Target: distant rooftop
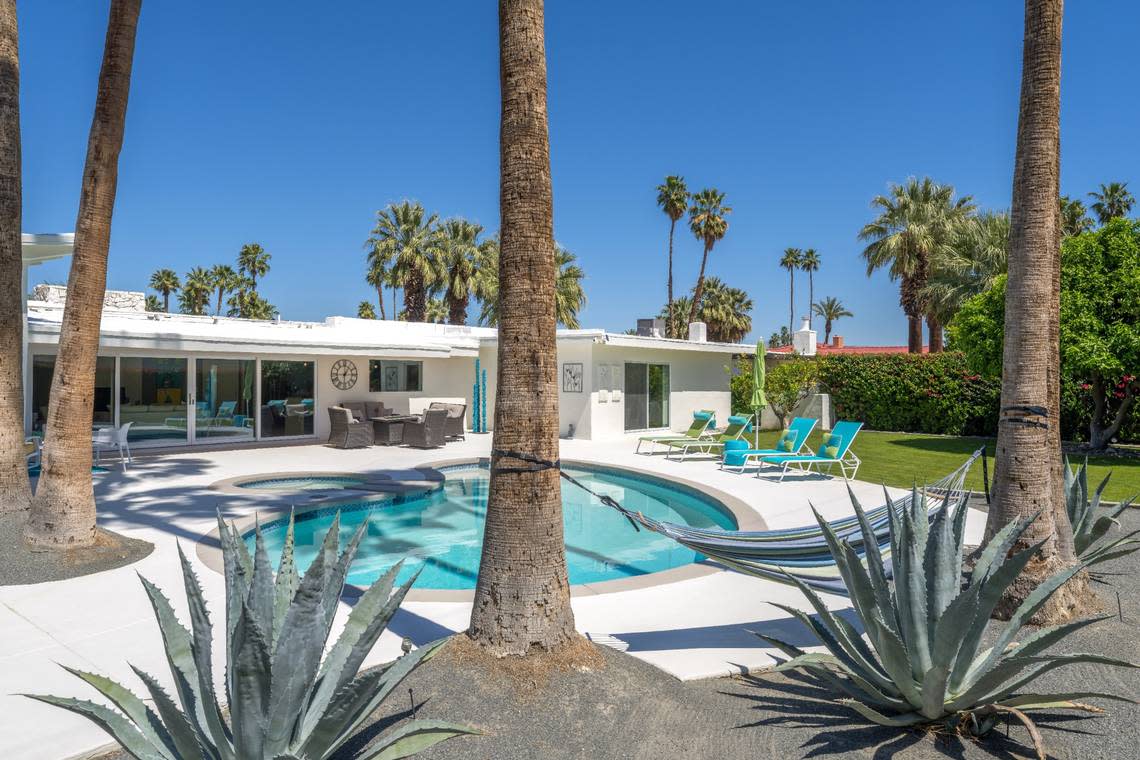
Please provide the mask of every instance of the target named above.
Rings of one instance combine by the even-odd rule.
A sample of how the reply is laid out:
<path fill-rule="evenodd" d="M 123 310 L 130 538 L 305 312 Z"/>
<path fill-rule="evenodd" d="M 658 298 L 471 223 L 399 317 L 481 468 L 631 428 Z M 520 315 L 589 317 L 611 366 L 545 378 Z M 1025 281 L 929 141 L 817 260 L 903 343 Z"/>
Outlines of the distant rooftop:
<path fill-rule="evenodd" d="M 903 354 L 908 353 L 908 346 L 904 345 L 884 346 L 864 346 L 846 345 L 841 336 L 834 336 L 831 343 L 816 345 L 816 355 L 885 354 Z M 791 354 L 795 351 L 792 345 L 768 349 L 767 353 L 785 355 Z M 924 345 L 921 353 L 928 353 L 929 347 Z"/>

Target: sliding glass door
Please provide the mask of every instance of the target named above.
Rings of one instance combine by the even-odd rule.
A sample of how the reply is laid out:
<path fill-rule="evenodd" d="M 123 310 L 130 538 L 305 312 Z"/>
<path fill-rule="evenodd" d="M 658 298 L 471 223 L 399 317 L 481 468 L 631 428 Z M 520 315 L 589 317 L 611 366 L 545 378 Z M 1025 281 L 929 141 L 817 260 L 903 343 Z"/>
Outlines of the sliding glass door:
<path fill-rule="evenodd" d="M 220 443 L 252 440 L 255 435 L 254 397 L 255 389 L 256 362 L 251 359 L 200 359 L 195 359 L 194 443 Z"/>
<path fill-rule="evenodd" d="M 314 410 L 315 364 L 309 361 L 262 360 L 261 365 L 260 437 L 264 438 L 310 436 L 314 434 Z"/>
<path fill-rule="evenodd" d="M 184 358 L 156 357 L 119 357 L 119 388 L 118 397 L 120 425 L 131 424 L 128 436 L 131 446 L 165 446 L 185 444 L 191 440 L 188 410 L 190 395 L 188 360 Z"/>
<path fill-rule="evenodd" d="M 668 365 L 640 363 L 625 363 L 624 407 L 625 430 L 630 431 L 669 427 L 669 403 L 670 385 Z"/>

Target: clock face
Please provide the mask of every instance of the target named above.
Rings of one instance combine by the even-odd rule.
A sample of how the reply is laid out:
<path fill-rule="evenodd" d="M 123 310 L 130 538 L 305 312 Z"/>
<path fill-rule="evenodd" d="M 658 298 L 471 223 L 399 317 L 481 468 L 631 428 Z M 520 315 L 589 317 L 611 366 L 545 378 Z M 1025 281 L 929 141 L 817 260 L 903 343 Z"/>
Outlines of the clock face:
<path fill-rule="evenodd" d="M 335 362 L 332 366 L 330 374 L 331 380 L 336 389 L 347 390 L 353 387 L 356 383 L 358 377 L 358 373 L 355 365 L 351 360 L 342 359 Z"/>

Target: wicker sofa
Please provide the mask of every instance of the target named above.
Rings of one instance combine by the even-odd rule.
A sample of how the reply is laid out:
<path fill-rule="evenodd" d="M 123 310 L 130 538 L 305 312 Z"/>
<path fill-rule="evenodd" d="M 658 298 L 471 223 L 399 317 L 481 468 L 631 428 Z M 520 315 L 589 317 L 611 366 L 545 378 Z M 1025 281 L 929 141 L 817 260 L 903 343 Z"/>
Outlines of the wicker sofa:
<path fill-rule="evenodd" d="M 343 406 L 328 407 L 330 426 L 329 444 L 341 448 L 352 448 L 367 447 L 373 445 L 374 441 L 373 424 L 369 421 L 361 421 L 354 419 L 352 412 Z"/>

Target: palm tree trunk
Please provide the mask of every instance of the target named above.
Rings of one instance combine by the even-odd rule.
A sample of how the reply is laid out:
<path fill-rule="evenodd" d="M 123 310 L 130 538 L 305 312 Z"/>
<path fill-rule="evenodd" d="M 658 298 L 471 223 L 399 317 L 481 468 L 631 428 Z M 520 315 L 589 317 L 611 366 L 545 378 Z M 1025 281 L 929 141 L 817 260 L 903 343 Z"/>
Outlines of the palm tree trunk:
<path fill-rule="evenodd" d="M 461 298 L 457 298 L 449 299 L 449 310 L 448 323 L 454 325 L 465 325 L 467 320 L 467 311 L 469 298 L 466 294 Z"/>
<path fill-rule="evenodd" d="M 0 513 L 27 510 L 32 498 L 23 443 L 24 439 L 23 346 L 22 239 L 21 141 L 19 107 L 19 73 L 17 13 L 15 0 L 0 0 Z"/>
<path fill-rule="evenodd" d="M 96 511 L 91 474 L 94 377 L 105 286 L 111 223 L 116 191 L 119 154 L 122 146 L 137 26 L 142 0 L 112 0 L 102 66 L 82 183 L 73 254 L 48 410 L 42 470 L 25 531 L 25 540 L 31 547 L 66 548 L 88 545 L 94 541 Z"/>
<path fill-rule="evenodd" d="M 170 299 L 171 291 L 168 290 L 163 292 L 164 302 L 164 311 L 169 314 L 170 311 Z"/>
<path fill-rule="evenodd" d="M 825 320 L 825 332 L 824 341 L 823 345 L 830 345 L 830 338 L 833 325 L 830 320 Z"/>
<path fill-rule="evenodd" d="M 814 291 L 813 272 L 809 269 L 809 307 L 807 312 L 809 320 L 809 329 L 814 329 Z"/>
<path fill-rule="evenodd" d="M 220 287 L 217 292 L 217 302 L 215 315 L 220 315 L 220 311 L 224 295 L 224 292 Z"/>
<path fill-rule="evenodd" d="M 673 302 L 674 298 L 673 287 L 673 267 L 674 235 L 676 219 L 671 218 L 669 237 L 668 258 L 667 293 L 666 326 L 666 336 L 671 338 L 678 337 L 675 333 L 674 326 Z"/>
<path fill-rule="evenodd" d="M 559 459 L 553 219 L 546 99 L 546 75 L 542 0 L 499 0 L 501 98 L 501 229 L 498 370 L 491 476 L 482 556 L 468 635 L 485 651 L 498 657 L 561 649 L 576 639 L 566 566 L 559 472 L 554 467 L 543 467 L 505 452 L 520 453 L 544 462 Z"/>
<path fill-rule="evenodd" d="M 707 259 L 711 250 L 712 244 L 706 241 L 704 248 L 700 270 L 693 297 L 688 318 L 688 324 L 695 322 L 700 311 L 700 304 L 703 297 L 704 284 Z"/>
<path fill-rule="evenodd" d="M 383 285 L 377 286 L 378 298 L 378 302 L 380 310 L 380 316 L 381 320 L 386 320 L 386 314 L 384 304 L 384 300 Z"/>
<path fill-rule="evenodd" d="M 424 322 L 426 315 L 426 294 L 422 276 L 415 272 L 410 272 L 404 282 L 404 302 L 407 321 L 412 322 Z"/>
<path fill-rule="evenodd" d="M 794 335 L 794 270 L 789 267 L 790 285 L 789 318 L 789 333 Z"/>
<path fill-rule="evenodd" d="M 934 315 L 927 315 L 926 320 L 929 339 L 929 349 L 930 353 L 937 353 L 944 351 L 943 330 L 941 322 Z"/>
<path fill-rule="evenodd" d="M 1007 618 L 1044 579 L 1073 562 L 1071 532 L 1060 500 L 1062 467 L 1057 416 L 1050 384 L 1059 381 L 1059 279 L 1055 276 L 1060 240 L 1058 226 L 1060 65 L 1063 0 L 1026 0 L 1022 83 L 1012 204 L 1001 399 L 994 481 L 994 501 L 989 513 L 986 532 L 988 538 L 1010 521 L 1029 515 L 1038 515 L 1013 552 L 1043 542 L 1038 553 L 1006 593 L 994 615 Z M 1087 580 L 1082 572 L 1057 593 L 1033 620 L 1038 624 L 1057 624 L 1080 613 L 1091 602 Z"/>

